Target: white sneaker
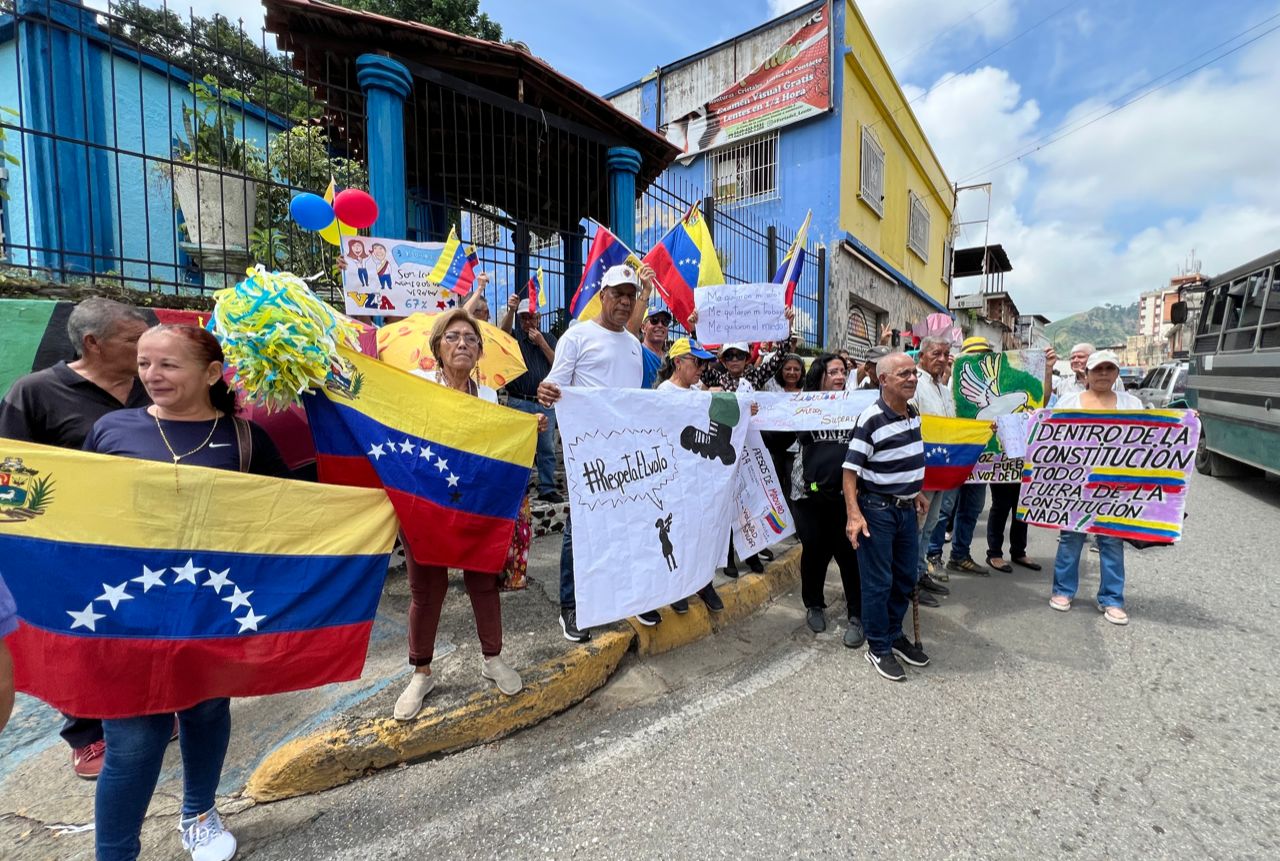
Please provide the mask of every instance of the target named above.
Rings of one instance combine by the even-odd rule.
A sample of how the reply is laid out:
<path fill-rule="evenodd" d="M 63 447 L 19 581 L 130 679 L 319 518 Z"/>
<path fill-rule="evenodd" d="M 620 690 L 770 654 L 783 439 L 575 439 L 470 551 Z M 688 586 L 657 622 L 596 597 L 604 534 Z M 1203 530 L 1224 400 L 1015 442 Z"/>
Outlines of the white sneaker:
<path fill-rule="evenodd" d="M 191 855 L 193 861 L 228 861 L 234 856 L 237 846 L 234 836 L 225 828 L 215 807 L 199 816 L 181 819 L 180 824 L 183 846 Z"/>
<path fill-rule="evenodd" d="M 482 662 L 482 676 L 495 682 L 499 690 L 504 694 L 510 696 L 520 692 L 522 688 L 522 680 L 519 674 L 513 669 L 498 655 L 491 658 L 485 658 Z"/>
<path fill-rule="evenodd" d="M 393 716 L 396 720 L 409 721 L 416 717 L 421 710 L 425 698 L 433 690 L 435 683 L 435 675 L 414 671 L 407 687 L 397 700 L 394 707 Z"/>

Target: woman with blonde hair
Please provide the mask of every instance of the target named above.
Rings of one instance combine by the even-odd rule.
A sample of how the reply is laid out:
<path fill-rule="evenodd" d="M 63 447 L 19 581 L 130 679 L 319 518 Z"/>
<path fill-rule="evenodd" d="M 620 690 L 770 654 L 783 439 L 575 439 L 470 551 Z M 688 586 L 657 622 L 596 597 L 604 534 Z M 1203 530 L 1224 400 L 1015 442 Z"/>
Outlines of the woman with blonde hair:
<path fill-rule="evenodd" d="M 406 553 L 406 563 L 411 594 L 408 631 L 410 663 L 415 669 L 410 682 L 395 704 L 393 714 L 397 720 L 408 721 L 417 716 L 426 697 L 435 686 L 435 677 L 431 671 L 436 634 L 448 586 L 448 571 L 444 566 L 422 565 Z M 455 309 L 438 315 L 429 338 L 429 348 L 437 363 L 432 371 L 416 370 L 412 373 L 470 396 L 497 403 L 496 391 L 474 380 L 474 372 L 484 350 L 482 331 L 476 320 L 465 309 Z M 497 573 L 467 570 L 463 572 L 464 585 L 472 605 L 482 653 L 481 676 L 494 682 L 503 694 L 514 695 L 522 689 L 522 677 L 502 659 L 502 622 Z"/>

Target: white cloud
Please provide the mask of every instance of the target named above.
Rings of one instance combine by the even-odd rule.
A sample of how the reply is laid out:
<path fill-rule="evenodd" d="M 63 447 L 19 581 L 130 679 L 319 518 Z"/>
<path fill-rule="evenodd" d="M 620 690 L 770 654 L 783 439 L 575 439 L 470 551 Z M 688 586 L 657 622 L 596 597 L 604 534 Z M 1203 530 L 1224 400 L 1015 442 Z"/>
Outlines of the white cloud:
<path fill-rule="evenodd" d="M 1259 108 L 1280 91 L 1280 71 L 1263 42 L 1233 66 L 1198 73 L 1024 159 L 972 178 L 972 174 L 1008 154 L 1021 151 L 1058 125 L 1044 122 L 1035 100 L 1027 98 L 1009 72 L 988 67 L 968 73 L 924 97 L 913 107 L 951 179 L 993 182 L 995 199 L 989 237 L 1007 248 L 1014 268 L 1004 282 L 1023 311 L 1041 313 L 1055 319 L 1106 302 L 1129 304 L 1143 291 L 1164 285 L 1194 247 L 1206 273 L 1221 272 L 1280 246 L 1280 159 L 1280 115 Z M 1104 102 L 1087 101 L 1067 111 L 1066 123 L 1098 114 Z M 956 293 L 972 292 L 980 286 L 974 278 L 955 282 Z M 977 196 L 962 201 L 961 219 L 972 218 Z M 981 243 L 980 233 L 970 228 L 967 244 Z"/>
<path fill-rule="evenodd" d="M 858 7 L 867 21 L 875 39 L 900 81 L 915 66 L 944 50 L 965 49 L 1009 34 L 1016 19 L 1015 0 L 858 0 Z"/>

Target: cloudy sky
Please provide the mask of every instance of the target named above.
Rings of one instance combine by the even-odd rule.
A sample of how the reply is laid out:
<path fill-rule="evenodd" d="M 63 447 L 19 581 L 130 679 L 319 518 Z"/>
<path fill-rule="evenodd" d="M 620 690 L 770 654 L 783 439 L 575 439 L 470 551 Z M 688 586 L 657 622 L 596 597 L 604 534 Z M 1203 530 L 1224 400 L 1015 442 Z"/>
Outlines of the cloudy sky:
<path fill-rule="evenodd" d="M 1022 309 L 1056 318 L 1105 302 L 1132 303 L 1140 292 L 1160 286 L 1184 264 L 1193 248 L 1206 273 L 1222 271 L 1280 246 L 1280 51 L 1280 24 L 1279 0 L 907 0 L 863 0 L 859 4 L 953 183 L 993 183 L 991 240 L 1005 244 L 1015 268 L 1005 283 Z M 800 2 L 785 0 L 481 0 L 481 8 L 550 63 L 600 93 L 637 79 L 649 70 L 757 25 Z M 197 12 L 220 11 L 254 26 L 262 19 L 256 0 L 197 0 Z M 985 196 L 961 195 L 965 210 L 986 209 Z M 960 244 L 982 243 L 971 228 Z M 976 288 L 957 281 L 957 293 Z"/>

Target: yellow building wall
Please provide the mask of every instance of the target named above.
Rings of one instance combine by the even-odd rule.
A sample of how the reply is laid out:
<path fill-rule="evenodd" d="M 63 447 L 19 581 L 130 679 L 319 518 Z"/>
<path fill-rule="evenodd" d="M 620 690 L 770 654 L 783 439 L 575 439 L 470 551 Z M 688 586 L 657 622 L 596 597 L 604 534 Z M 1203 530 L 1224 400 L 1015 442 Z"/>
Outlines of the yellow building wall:
<path fill-rule="evenodd" d="M 954 201 L 952 187 L 854 2 L 835 0 L 846 4 L 843 58 L 844 68 L 842 111 L 840 225 L 945 307 L 949 291 L 943 277 L 944 245 L 949 237 Z M 885 155 L 883 217 L 859 198 L 862 130 L 869 125 Z M 924 200 L 931 216 L 927 263 L 907 247 L 909 212 L 909 190 Z"/>

